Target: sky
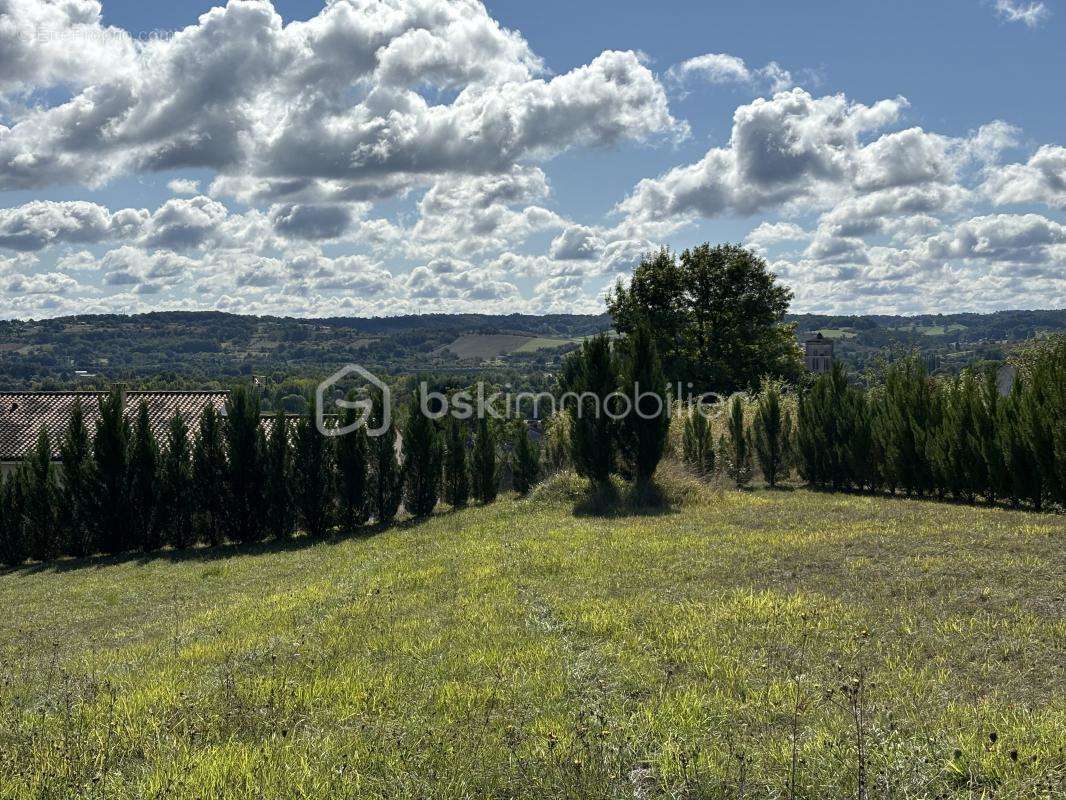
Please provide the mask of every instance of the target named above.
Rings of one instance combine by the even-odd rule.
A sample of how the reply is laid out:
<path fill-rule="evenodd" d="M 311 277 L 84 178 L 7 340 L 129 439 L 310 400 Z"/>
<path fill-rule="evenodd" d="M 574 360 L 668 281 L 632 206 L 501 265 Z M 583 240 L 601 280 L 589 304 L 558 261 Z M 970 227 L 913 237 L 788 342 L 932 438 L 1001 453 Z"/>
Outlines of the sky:
<path fill-rule="evenodd" d="M 448 312 L 519 313 L 602 312 L 606 291 L 629 277 L 644 253 L 710 242 L 740 242 L 758 251 L 794 294 L 793 311 L 832 314 L 957 312 L 1066 307 L 1066 46 L 1066 0 L 707 2 L 400 0 L 300 0 L 160 3 L 123 0 L 0 0 L 0 318 L 191 309 L 316 317 Z"/>

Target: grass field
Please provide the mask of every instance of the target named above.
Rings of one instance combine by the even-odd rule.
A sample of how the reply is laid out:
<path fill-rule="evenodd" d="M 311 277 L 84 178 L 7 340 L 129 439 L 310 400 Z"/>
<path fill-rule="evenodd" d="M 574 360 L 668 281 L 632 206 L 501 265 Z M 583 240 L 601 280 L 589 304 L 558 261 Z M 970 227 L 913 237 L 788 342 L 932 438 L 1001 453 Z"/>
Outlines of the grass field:
<path fill-rule="evenodd" d="M 687 798 L 1062 797 L 1066 789 L 1065 519 L 1001 510 L 799 491 L 707 494 L 668 514 L 605 519 L 576 515 L 564 492 L 546 489 L 536 501 L 509 499 L 372 536 L 318 544 L 196 551 L 123 561 L 101 560 L 0 572 L 0 797 L 189 798 Z"/>
<path fill-rule="evenodd" d="M 459 337 L 445 348 L 464 360 L 490 360 L 508 354 L 520 352 L 535 352 L 539 350 L 560 347 L 574 341 L 570 339 L 502 334 L 467 334 Z"/>
<path fill-rule="evenodd" d="M 571 339 L 552 337 L 537 337 L 528 341 L 518 348 L 515 352 L 534 352 L 545 349 L 552 349 L 562 347 L 574 343 L 579 343 L 582 339 Z"/>
<path fill-rule="evenodd" d="M 465 360 L 490 360 L 514 351 L 531 341 L 533 337 L 516 335 L 500 334 L 487 335 L 483 334 L 470 334 L 461 336 L 445 348 L 461 358 Z"/>

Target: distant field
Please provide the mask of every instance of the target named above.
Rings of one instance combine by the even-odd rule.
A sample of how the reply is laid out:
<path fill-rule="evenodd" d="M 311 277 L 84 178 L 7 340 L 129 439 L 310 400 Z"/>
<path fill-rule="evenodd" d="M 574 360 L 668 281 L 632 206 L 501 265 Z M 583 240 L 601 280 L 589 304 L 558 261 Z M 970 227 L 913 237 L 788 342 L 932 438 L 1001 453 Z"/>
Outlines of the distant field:
<path fill-rule="evenodd" d="M 958 324 L 953 324 L 949 325 L 938 325 L 916 326 L 914 325 L 894 328 L 896 330 L 917 332 L 923 335 L 930 336 L 938 336 L 963 331 L 968 329 L 966 325 Z"/>
<path fill-rule="evenodd" d="M 709 493 L 668 514 L 610 519 L 576 516 L 564 493 L 547 491 L 537 501 L 509 499 L 368 537 L 300 546 L 214 550 L 0 572 L 0 797 L 339 798 L 856 798 L 863 773 L 869 798 L 1062 798 L 1066 713 L 1065 519 L 1010 511 L 808 492 Z"/>
<path fill-rule="evenodd" d="M 559 347 L 569 343 L 574 340 L 561 338 L 522 336 L 518 335 L 499 335 L 472 334 L 459 337 L 446 348 L 464 360 L 489 360 L 515 352 L 533 352 L 544 349 Z"/>
<path fill-rule="evenodd" d="M 513 352 L 534 352 L 545 349 L 551 349 L 560 347 L 582 341 L 579 339 L 569 339 L 545 337 L 538 337 L 528 341 Z"/>
<path fill-rule="evenodd" d="M 855 338 L 857 334 L 853 330 L 843 329 L 822 329 L 818 331 L 814 333 L 821 333 L 824 338 L 835 339 L 844 339 Z"/>

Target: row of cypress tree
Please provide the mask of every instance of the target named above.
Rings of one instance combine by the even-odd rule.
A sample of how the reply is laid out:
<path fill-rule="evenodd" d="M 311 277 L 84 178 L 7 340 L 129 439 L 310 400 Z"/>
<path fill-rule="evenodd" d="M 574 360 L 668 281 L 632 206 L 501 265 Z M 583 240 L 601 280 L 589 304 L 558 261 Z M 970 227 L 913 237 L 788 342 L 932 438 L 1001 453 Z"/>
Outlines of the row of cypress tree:
<path fill-rule="evenodd" d="M 1038 352 L 1016 376 L 1009 394 L 1000 395 L 995 369 L 967 369 L 951 382 L 928 377 L 923 361 L 915 355 L 886 366 L 881 384 L 867 391 L 849 382 L 843 367 L 838 364 L 799 399 L 796 441 L 797 466 L 802 477 L 813 485 L 837 490 L 851 488 L 904 493 L 909 496 L 951 497 L 968 502 L 984 499 L 1041 509 L 1052 503 L 1066 507 L 1066 344 Z"/>
<path fill-rule="evenodd" d="M 63 555 L 82 557 L 100 552 L 152 551 L 164 546 L 185 548 L 198 543 L 253 542 L 267 538 L 288 539 L 300 531 L 311 537 L 323 537 L 336 528 L 349 533 L 372 521 L 382 526 L 391 522 L 403 506 L 412 516 L 430 515 L 441 497 L 453 507 L 465 506 L 470 498 L 486 504 L 496 499 L 500 474 L 500 434 L 487 418 L 471 427 L 453 418 L 443 425 L 423 415 L 413 403 L 405 419 L 400 457 L 395 426 L 390 425 L 381 437 L 368 437 L 363 428 L 343 437 L 324 437 L 317 429 L 313 414 L 292 419 L 279 412 L 264 425 L 257 397 L 240 387 L 229 398 L 224 415 L 205 407 L 194 436 L 180 413 L 171 420 L 162 443 L 155 440 L 146 403 L 141 402 L 132 421 L 124 413 L 124 396 L 116 390 L 100 400 L 100 418 L 90 434 L 81 405 L 76 405 L 58 446 L 60 469 L 53 462 L 48 432 L 42 428 L 34 450 L 16 472 L 0 482 L 0 562 L 16 566 L 28 558 L 44 561 Z M 526 493 L 536 480 L 539 461 L 524 422 L 509 430 L 515 489 Z M 379 395 L 370 414 L 374 425 L 381 420 L 384 409 Z M 358 422 L 357 411 L 348 409 L 341 423 Z"/>

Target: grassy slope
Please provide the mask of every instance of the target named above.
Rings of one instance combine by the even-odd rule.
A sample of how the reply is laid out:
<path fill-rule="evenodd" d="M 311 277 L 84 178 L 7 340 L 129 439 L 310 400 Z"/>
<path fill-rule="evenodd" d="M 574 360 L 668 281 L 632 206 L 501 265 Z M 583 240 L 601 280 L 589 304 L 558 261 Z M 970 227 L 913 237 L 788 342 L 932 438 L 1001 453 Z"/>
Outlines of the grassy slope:
<path fill-rule="evenodd" d="M 1014 512 L 801 492 L 727 494 L 671 514 L 610 520 L 575 517 L 567 505 L 508 500 L 367 538 L 218 557 L 221 553 L 0 574 L 0 795 L 131 797 L 648 797 L 666 789 L 687 796 L 785 796 L 790 777 L 792 720 L 796 721 L 798 796 L 825 798 L 856 795 L 856 733 L 839 687 L 867 671 L 864 734 L 873 796 L 928 796 L 973 797 L 971 786 L 1007 797 L 1051 796 L 1064 789 L 1064 519 Z"/>

